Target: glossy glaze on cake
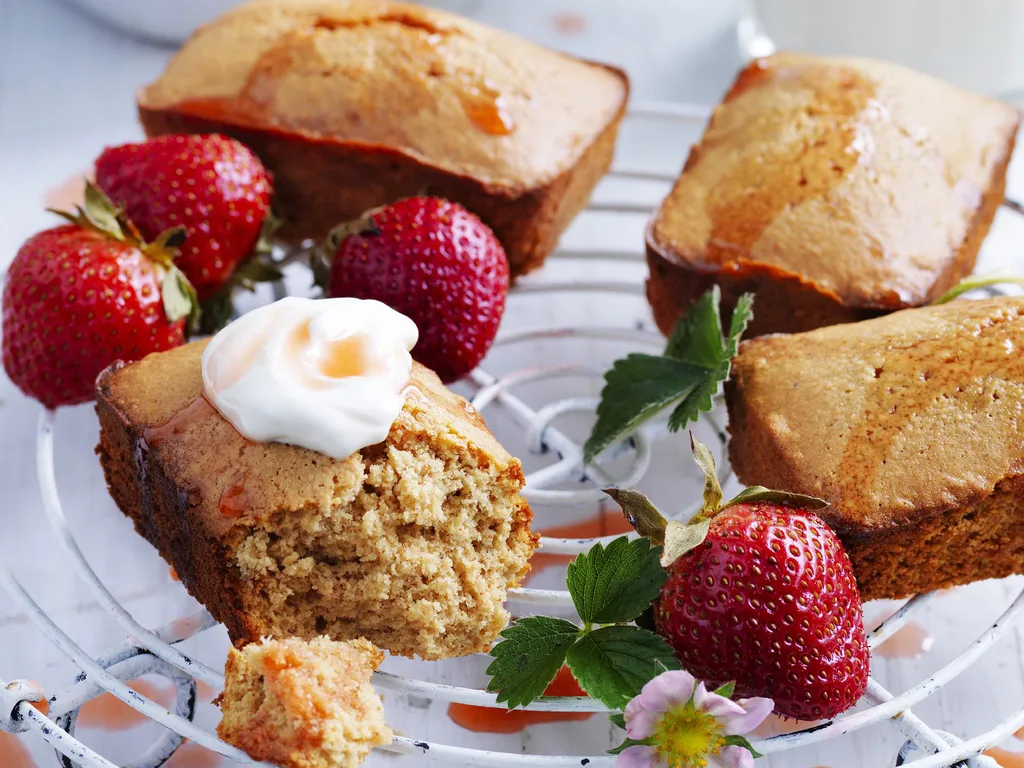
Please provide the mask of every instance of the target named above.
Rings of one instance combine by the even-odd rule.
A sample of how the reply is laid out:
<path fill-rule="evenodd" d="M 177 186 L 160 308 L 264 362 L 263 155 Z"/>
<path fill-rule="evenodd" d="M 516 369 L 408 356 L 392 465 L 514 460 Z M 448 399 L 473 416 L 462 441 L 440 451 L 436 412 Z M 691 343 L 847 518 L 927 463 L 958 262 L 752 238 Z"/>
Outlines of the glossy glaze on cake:
<path fill-rule="evenodd" d="M 1024 298 L 1004 298 L 978 301 L 959 300 L 944 305 L 897 312 L 886 317 L 798 334 L 761 337 L 742 344 L 727 391 L 730 417 L 730 457 L 740 481 L 824 497 L 833 505 L 820 513 L 840 535 L 850 555 L 864 598 L 894 597 L 1024 571 Z"/>
<path fill-rule="evenodd" d="M 163 75 L 139 94 L 139 110 L 147 134 L 220 131 L 250 145 L 273 172 L 286 238 L 321 237 L 333 226 L 378 205 L 425 192 L 463 203 L 493 228 L 506 249 L 514 275 L 539 265 L 608 167 L 628 91 L 628 81 L 620 70 L 575 59 L 456 15 L 411 4 L 381 0 L 258 0 L 245 4 L 198 31 L 173 58 Z"/>
<path fill-rule="evenodd" d="M 651 222 L 647 237 L 650 278 L 647 291 L 660 327 L 667 333 L 681 313 L 712 284 L 720 284 L 727 312 L 741 292 L 753 290 L 760 299 L 750 333 L 795 332 L 927 303 L 969 274 L 1001 199 L 1019 117 L 1014 108 L 895 65 L 862 59 L 779 54 L 749 63 L 714 112 L 701 142 L 692 149 L 683 171 Z"/>

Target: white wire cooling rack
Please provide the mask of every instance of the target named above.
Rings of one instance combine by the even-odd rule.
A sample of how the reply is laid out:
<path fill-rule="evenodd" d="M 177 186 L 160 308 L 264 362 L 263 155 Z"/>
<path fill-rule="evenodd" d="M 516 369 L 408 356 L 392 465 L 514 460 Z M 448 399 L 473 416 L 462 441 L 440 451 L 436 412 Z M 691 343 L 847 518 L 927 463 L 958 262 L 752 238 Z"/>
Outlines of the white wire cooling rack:
<path fill-rule="evenodd" d="M 94 657 L 57 624 L 0 557 L 0 582 L 46 638 L 82 671 L 71 685 L 50 695 L 29 681 L 0 682 L 0 730 L 13 733 L 34 731 L 53 746 L 64 767 L 111 768 L 114 764 L 74 738 L 77 715 L 84 703 L 106 691 L 166 728 L 130 768 L 158 768 L 186 739 L 246 765 L 256 764 L 246 755 L 195 723 L 197 680 L 221 690 L 223 673 L 180 651 L 179 643 L 216 625 L 204 609 L 155 629 L 144 627 L 122 606 L 91 566 L 66 521 L 57 488 L 54 460 L 54 413 L 45 410 L 40 413 L 36 444 L 36 463 L 45 516 L 78 575 L 90 586 L 95 601 L 107 610 L 129 637 L 129 642 Z M 471 375 L 474 405 L 481 411 L 500 409 L 523 431 L 529 451 L 557 456 L 556 461 L 528 475 L 526 492 L 532 503 L 564 506 L 601 498 L 601 487 L 637 485 L 651 466 L 652 444 L 667 434 L 663 426 L 646 429 L 618 449 L 623 472 L 611 473 L 608 461 L 581 469 L 581 444 L 553 426 L 554 418 L 574 411 L 591 412 L 596 404 L 594 398 L 566 397 L 535 409 L 514 393 L 517 388 L 539 380 L 578 376 L 600 376 L 600 372 L 571 364 L 526 368 L 498 376 L 481 369 Z M 1024 591 L 963 652 L 920 683 L 894 694 L 872 679 L 860 707 L 837 718 L 796 732 L 753 741 L 756 750 L 769 755 L 871 727 L 897 728 L 907 739 L 894 764 L 930 768 L 960 764 L 975 768 L 997 765 L 993 759 L 977 755 L 1024 727 L 1024 708 L 984 733 L 965 741 L 927 725 L 911 709 L 965 672 L 1018 622 L 1024 609 Z M 536 755 L 475 749 L 399 735 L 385 750 L 402 755 L 426 755 L 447 764 L 510 768 L 613 765 L 614 758 L 604 755 Z M 563 337 L 657 348 L 665 342 L 659 334 L 641 329 L 574 327 L 502 335 L 497 343 L 510 346 Z M 380 689 L 447 702 L 496 707 L 494 693 L 377 671 L 374 682 Z M 547 270 L 514 290 L 510 302 L 532 293 L 642 293 L 636 281 L 561 282 L 543 278 Z M 629 120 L 664 120 L 702 124 L 708 109 L 683 105 L 651 104 L 632 107 Z M 868 633 L 872 649 L 894 636 L 932 597 L 919 594 Z M 176 686 L 175 702 L 170 709 L 129 688 L 127 682 L 146 675 L 161 675 Z M 510 599 L 533 607 L 571 609 L 571 600 L 565 591 L 524 588 L 511 591 Z M 605 712 L 602 704 L 585 697 L 542 698 L 526 708 L 535 712 Z M 643 257 L 639 242 L 634 250 L 584 254 L 562 249 L 552 259 L 592 259 L 638 263 Z M 539 545 L 543 553 L 571 555 L 587 550 L 597 539 L 544 538 Z M 617 169 L 610 176 L 619 180 L 671 182 L 675 168 L 662 173 Z M 652 207 L 631 202 L 592 203 L 591 213 L 648 213 Z M 712 415 L 704 423 L 724 446 L 725 433 Z M 582 476 L 587 484 L 569 489 L 555 487 Z M 732 475 L 724 461 L 720 470 L 723 482 Z M 1006 206 L 1020 213 L 1020 206 L 1008 200 Z M 45 699 L 48 709 L 31 706 Z M 276 285 L 275 296 L 283 295 L 284 286 Z"/>

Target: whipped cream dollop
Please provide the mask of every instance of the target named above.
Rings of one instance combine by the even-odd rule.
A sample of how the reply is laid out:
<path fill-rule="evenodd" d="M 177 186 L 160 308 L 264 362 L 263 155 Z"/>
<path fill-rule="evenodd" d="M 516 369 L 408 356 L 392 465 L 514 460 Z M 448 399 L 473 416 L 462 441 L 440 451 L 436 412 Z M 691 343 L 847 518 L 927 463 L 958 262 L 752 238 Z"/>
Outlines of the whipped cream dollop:
<path fill-rule="evenodd" d="M 349 298 L 313 299 L 289 297 L 245 314 L 215 335 L 203 353 L 202 368 L 205 395 L 217 409 L 243 436 L 256 441 L 286 443 L 317 451 L 336 459 L 344 459 L 363 448 L 384 441 L 403 406 L 413 364 L 410 352 L 419 337 L 417 327 L 410 319 L 378 301 Z"/>

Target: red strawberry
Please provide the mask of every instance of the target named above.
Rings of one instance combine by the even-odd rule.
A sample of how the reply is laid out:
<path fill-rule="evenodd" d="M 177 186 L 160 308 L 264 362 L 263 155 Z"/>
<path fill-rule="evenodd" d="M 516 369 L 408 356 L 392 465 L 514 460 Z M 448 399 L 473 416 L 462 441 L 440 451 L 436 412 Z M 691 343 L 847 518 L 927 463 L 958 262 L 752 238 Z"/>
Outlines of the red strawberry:
<path fill-rule="evenodd" d="M 336 228 L 327 241 L 333 260 L 326 293 L 334 297 L 352 297 L 379 300 L 414 320 L 421 334 L 413 353 L 415 359 L 436 372 L 445 383 L 459 379 L 478 365 L 493 341 L 503 313 L 509 285 L 509 272 L 505 252 L 491 230 L 463 206 L 438 198 L 415 196 L 369 212 L 359 221 Z"/>
<path fill-rule="evenodd" d="M 226 285 L 241 261 L 254 251 L 269 213 L 272 188 L 269 174 L 254 153 L 238 141 L 217 134 L 207 135 L 165 135 L 142 142 L 107 148 L 95 162 L 96 183 L 115 203 L 124 207 L 127 216 L 138 228 L 144 238 L 153 239 L 169 227 L 184 226 L 188 234 L 176 263 L 194 285 L 200 299 L 205 302 Z"/>
<path fill-rule="evenodd" d="M 710 451 L 696 443 L 694 449 L 703 468 L 710 468 L 703 512 L 691 524 L 668 523 L 664 533 L 668 578 L 653 609 L 656 628 L 674 650 L 683 667 L 710 686 L 735 681 L 735 695 L 772 697 L 778 714 L 802 720 L 830 719 L 854 705 L 865 692 L 869 671 L 869 652 L 865 635 L 860 598 L 850 560 L 834 532 L 808 509 L 823 507 L 821 500 L 752 487 L 723 507 Z M 637 518 L 620 498 L 631 519 Z M 706 538 L 699 539 L 710 518 Z M 642 519 L 637 527 L 643 534 L 645 526 Z"/>
<path fill-rule="evenodd" d="M 194 290 L 171 262 L 174 242 L 184 235 L 182 230 L 169 230 L 154 244 L 145 244 L 117 218 L 111 202 L 95 187 L 87 184 L 85 204 L 75 215 L 65 215 L 72 223 L 37 233 L 23 244 L 9 268 L 3 295 L 3 363 L 8 376 L 21 390 L 51 408 L 91 400 L 97 373 L 116 360 L 137 360 L 152 352 L 178 346 L 184 341 L 187 317 L 194 316 Z"/>

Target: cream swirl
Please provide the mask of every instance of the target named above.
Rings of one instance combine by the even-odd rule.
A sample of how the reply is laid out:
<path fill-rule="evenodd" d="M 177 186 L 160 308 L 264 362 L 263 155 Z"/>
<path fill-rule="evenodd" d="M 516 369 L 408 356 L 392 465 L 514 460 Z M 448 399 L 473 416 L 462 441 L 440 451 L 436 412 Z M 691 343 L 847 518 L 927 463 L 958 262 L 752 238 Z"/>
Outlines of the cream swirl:
<path fill-rule="evenodd" d="M 224 328 L 211 341 L 203 354 L 202 369 L 205 394 L 218 411 L 243 435 L 255 441 L 288 443 L 320 452 L 336 459 L 344 459 L 362 448 L 384 440 L 403 406 L 413 363 L 409 352 L 419 338 L 417 328 L 410 319 L 378 301 L 343 298 L 317 300 L 289 297 L 246 314 Z"/>

